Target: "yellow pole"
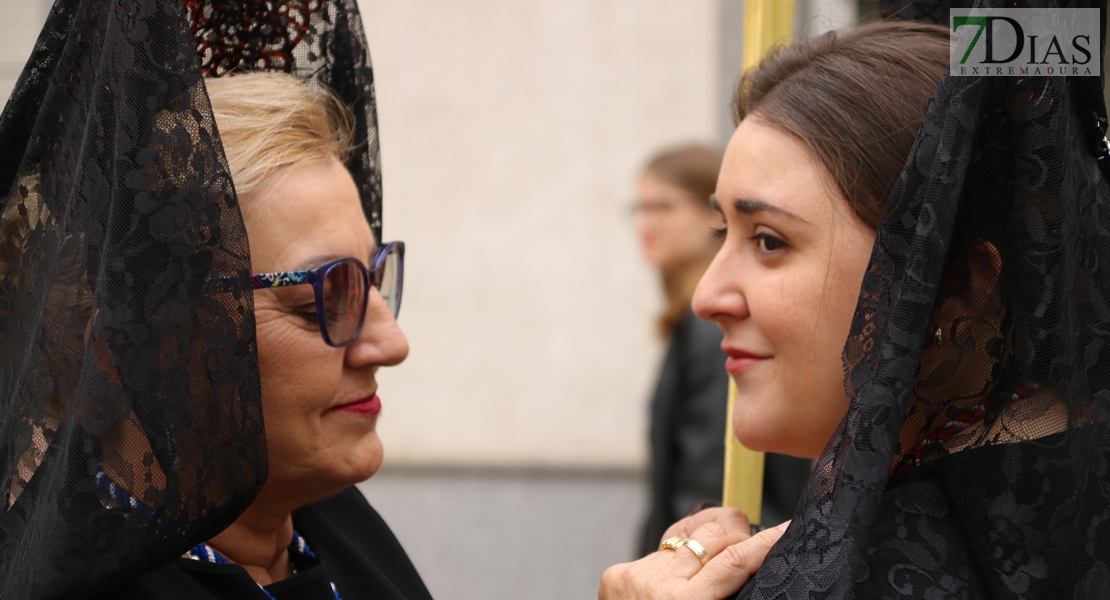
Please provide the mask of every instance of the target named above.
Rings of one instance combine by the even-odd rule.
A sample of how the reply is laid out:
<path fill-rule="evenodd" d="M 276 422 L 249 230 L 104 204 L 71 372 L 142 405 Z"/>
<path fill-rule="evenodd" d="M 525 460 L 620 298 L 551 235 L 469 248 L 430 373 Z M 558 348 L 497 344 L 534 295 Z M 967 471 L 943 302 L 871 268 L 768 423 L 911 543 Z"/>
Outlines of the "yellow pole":
<path fill-rule="evenodd" d="M 746 448 L 740 443 L 732 429 L 732 422 L 737 393 L 736 384 L 730 380 L 728 402 L 728 424 L 725 444 L 726 448 L 723 505 L 739 508 L 747 514 L 751 523 L 756 526 L 761 523 L 762 484 L 764 469 L 764 454 Z M 747 70 L 756 64 L 775 44 L 789 44 L 792 38 L 795 0 L 746 0 L 743 39 L 743 68 Z"/>
<path fill-rule="evenodd" d="M 761 521 L 761 508 L 764 467 L 764 453 L 747 449 L 740 443 L 732 429 L 732 417 L 737 393 L 737 389 L 734 382 L 730 381 L 728 399 L 728 424 L 725 445 L 725 475 L 722 505 L 739 508 L 747 514 L 752 525 L 759 525 Z"/>
<path fill-rule="evenodd" d="M 795 4 L 794 0 L 746 0 L 745 7 L 743 42 L 743 70 L 754 67 L 775 44 L 789 44 L 792 39 Z"/>

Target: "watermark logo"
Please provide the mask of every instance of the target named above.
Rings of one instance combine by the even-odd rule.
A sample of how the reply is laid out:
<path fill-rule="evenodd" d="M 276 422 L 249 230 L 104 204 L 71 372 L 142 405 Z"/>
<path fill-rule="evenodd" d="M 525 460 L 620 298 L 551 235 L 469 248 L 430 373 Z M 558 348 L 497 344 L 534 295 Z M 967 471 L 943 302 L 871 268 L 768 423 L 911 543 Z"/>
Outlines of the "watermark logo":
<path fill-rule="evenodd" d="M 1101 16 L 1097 8 L 1075 9 L 950 9 L 952 37 L 949 73 L 956 76 L 1100 76 L 1100 57 L 1099 48 Z"/>

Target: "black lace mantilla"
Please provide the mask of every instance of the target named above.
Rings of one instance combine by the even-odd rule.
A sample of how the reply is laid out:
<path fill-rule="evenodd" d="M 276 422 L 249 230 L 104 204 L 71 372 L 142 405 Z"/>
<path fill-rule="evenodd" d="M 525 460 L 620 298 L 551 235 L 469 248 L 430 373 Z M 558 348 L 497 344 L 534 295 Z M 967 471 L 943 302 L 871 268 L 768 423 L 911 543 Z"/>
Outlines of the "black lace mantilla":
<path fill-rule="evenodd" d="M 168 561 L 227 526 L 251 502 L 267 473 L 251 293 L 213 291 L 209 283 L 219 276 L 250 275 L 248 242 L 204 85 L 204 75 L 231 75 L 245 70 L 278 69 L 327 83 L 354 110 L 359 147 L 349 164 L 374 233 L 381 235 L 381 195 L 373 78 L 355 0 L 289 2 L 242 0 L 58 0 L 0 119 L 0 497 L 0 596 L 7 598 L 82 598 Z"/>
<path fill-rule="evenodd" d="M 906 166 L 888 200 L 843 356 L 851 408 L 818 463 L 791 525 L 739 598 L 839 599 L 856 598 L 1110 598 L 1110 271 L 1110 194 L 1102 139 L 1106 124 L 1100 79 L 1051 77 L 1003 78 L 945 77 L 933 99 Z M 931 434 L 974 407 L 985 407 L 985 417 L 921 455 L 921 464 L 892 477 L 891 468 Z M 937 3 L 918 3 L 914 15 L 934 19 Z M 1048 2 L 1037 6 L 1089 6 L 1084 2 Z M 978 2 L 989 7 L 1014 3 Z"/>

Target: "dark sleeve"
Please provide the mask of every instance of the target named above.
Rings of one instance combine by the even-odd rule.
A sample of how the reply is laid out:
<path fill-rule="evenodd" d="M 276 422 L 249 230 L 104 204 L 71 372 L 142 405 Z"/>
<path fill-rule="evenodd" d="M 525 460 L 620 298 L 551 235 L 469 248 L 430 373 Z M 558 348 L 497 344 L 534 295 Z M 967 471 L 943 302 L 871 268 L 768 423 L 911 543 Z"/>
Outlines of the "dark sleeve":
<path fill-rule="evenodd" d="M 317 555 L 327 567 L 333 581 L 344 600 L 431 600 L 431 596 L 407 554 L 388 526 L 355 487 L 351 486 L 335 496 L 303 507 L 293 512 L 294 523 Z"/>
<path fill-rule="evenodd" d="M 168 564 L 149 572 L 97 597 L 93 600 L 265 600 L 265 594 L 246 572 L 237 566 L 202 563 L 185 559 L 177 559 Z"/>
<path fill-rule="evenodd" d="M 325 575 L 333 582 L 344 600 L 432 600 L 430 595 L 404 550 L 387 525 L 354 486 L 332 497 L 303 507 L 293 512 L 294 525 L 326 568 Z M 234 565 L 221 565 L 178 559 L 99 596 L 94 600 L 264 600 L 267 596 L 242 568 Z M 329 589 L 326 600 L 332 600 Z"/>
<path fill-rule="evenodd" d="M 673 499 L 675 491 L 675 461 L 677 453 L 674 441 L 674 412 L 683 392 L 682 356 L 686 334 L 683 323 L 679 323 L 672 333 L 653 393 L 650 406 L 650 479 L 648 515 L 641 529 L 637 555 L 642 556 L 655 551 L 666 528 L 679 517 L 673 511 Z"/>
<path fill-rule="evenodd" d="M 727 416 L 728 375 L 724 368 L 726 356 L 721 349 L 722 334 L 716 324 L 700 320 L 691 314 L 684 323 L 686 329 L 681 356 L 682 377 L 681 394 L 677 399 L 672 419 L 675 449 L 675 494 L 672 501 L 674 514 L 681 517 L 702 500 L 720 501 L 723 487 L 724 441 L 728 429 Z"/>

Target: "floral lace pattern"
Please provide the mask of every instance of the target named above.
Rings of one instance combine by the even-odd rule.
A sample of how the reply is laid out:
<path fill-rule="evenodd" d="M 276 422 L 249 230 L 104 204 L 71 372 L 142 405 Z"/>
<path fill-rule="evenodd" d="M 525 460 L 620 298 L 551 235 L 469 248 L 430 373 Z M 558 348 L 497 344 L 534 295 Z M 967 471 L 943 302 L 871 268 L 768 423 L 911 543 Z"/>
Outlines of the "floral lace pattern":
<path fill-rule="evenodd" d="M 201 70 L 207 76 L 223 76 L 238 69 L 292 72 L 295 62 L 293 51 L 310 31 L 312 15 L 323 8 L 323 0 L 312 0 L 308 2 L 276 2 L 272 0 L 247 0 L 215 6 L 200 0 L 185 0 L 184 4 L 188 12 L 201 61 Z"/>

